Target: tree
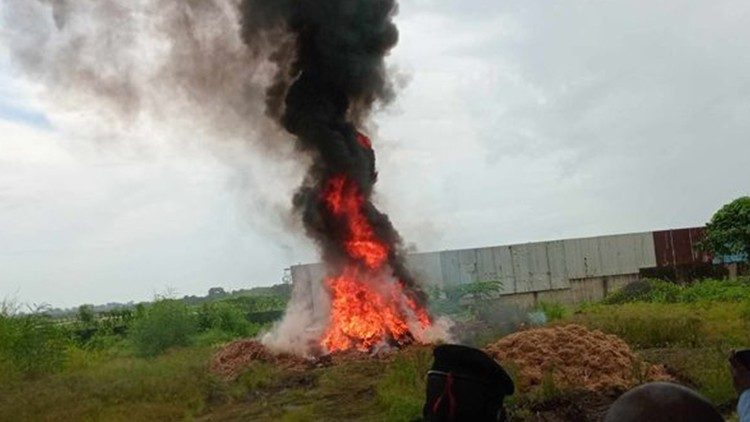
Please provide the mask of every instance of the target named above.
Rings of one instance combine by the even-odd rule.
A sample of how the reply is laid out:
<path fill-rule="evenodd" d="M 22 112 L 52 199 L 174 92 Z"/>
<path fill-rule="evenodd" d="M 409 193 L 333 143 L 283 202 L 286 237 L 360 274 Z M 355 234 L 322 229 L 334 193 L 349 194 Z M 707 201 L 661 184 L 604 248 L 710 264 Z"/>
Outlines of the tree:
<path fill-rule="evenodd" d="M 703 248 L 717 255 L 731 255 L 744 253 L 750 255 L 750 196 L 745 196 L 737 199 L 725 205 L 715 213 L 711 220 L 706 226 L 706 237 L 703 242 Z"/>
<path fill-rule="evenodd" d="M 130 336 L 137 355 L 150 357 L 159 355 L 171 347 L 190 345 L 193 335 L 197 333 L 198 328 L 192 310 L 181 301 L 169 299 L 162 299 L 143 309 L 136 317 L 130 330 Z"/>
<path fill-rule="evenodd" d="M 87 326 L 92 325 L 95 321 L 96 316 L 92 305 L 81 305 L 78 310 L 77 314 L 77 318 L 80 323 Z"/>
<path fill-rule="evenodd" d="M 487 300 L 492 298 L 503 290 L 503 285 L 501 281 L 478 281 L 470 283 L 451 285 L 442 288 L 435 286 L 430 289 L 430 307 L 435 313 L 448 315 L 455 314 L 472 310 L 470 308 L 461 303 L 463 299 Z"/>
<path fill-rule="evenodd" d="M 217 297 L 223 297 L 227 295 L 226 291 L 223 288 L 219 287 L 213 287 L 209 289 L 208 293 L 208 297 L 212 298 Z"/>

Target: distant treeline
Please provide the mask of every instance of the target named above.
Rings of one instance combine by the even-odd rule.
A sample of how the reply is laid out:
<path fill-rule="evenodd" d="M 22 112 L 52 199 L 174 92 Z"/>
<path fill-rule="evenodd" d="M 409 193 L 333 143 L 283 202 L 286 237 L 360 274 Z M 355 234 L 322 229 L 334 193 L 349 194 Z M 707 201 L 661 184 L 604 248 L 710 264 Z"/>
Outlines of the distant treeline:
<path fill-rule="evenodd" d="M 188 305 L 199 305 L 214 302 L 218 300 L 246 297 L 278 297 L 288 300 L 291 294 L 291 284 L 278 284 L 271 286 L 255 287 L 248 289 L 242 289 L 227 291 L 220 287 L 214 287 L 209 289 L 207 295 L 203 296 L 187 295 L 179 299 Z M 98 305 L 83 305 L 95 314 L 103 314 L 115 311 L 133 310 L 140 305 L 147 306 L 151 301 L 141 302 L 135 302 L 131 301 L 126 303 L 114 302 Z M 78 313 L 81 306 L 70 308 L 50 308 L 46 309 L 45 313 L 54 318 L 75 317 Z"/>

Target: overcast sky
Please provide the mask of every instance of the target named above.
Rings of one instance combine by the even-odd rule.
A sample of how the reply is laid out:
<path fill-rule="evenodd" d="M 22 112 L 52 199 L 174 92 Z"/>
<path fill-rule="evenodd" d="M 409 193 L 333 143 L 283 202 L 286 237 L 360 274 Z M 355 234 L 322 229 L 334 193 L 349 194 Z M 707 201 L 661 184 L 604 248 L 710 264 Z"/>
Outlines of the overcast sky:
<path fill-rule="evenodd" d="M 397 18 L 401 40 L 387 61 L 405 82 L 394 104 L 374 116 L 380 176 L 377 203 L 388 212 L 407 242 L 424 251 L 702 225 L 720 205 L 750 190 L 750 1 L 584 1 L 572 2 L 404 0 Z M 144 119 L 108 125 L 97 109 L 84 101 L 61 101 L 13 62 L 7 43 L 0 45 L 0 297 L 60 306 L 146 299 L 170 289 L 179 294 L 204 294 L 209 287 L 242 288 L 279 282 L 288 265 L 316 260 L 316 249 L 288 222 L 287 204 L 305 166 L 249 147 L 202 142 L 203 134 L 178 123 Z"/>

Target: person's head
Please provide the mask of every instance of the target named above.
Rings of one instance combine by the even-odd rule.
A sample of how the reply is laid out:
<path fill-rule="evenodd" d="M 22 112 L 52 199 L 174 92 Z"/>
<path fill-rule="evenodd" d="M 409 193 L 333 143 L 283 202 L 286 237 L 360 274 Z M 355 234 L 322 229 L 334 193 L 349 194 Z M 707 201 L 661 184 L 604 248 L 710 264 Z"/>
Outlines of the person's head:
<path fill-rule="evenodd" d="M 724 420 L 707 399 L 687 387 L 671 383 L 661 382 L 655 382 L 642 385 L 632 389 L 621 396 L 613 403 L 606 415 L 605 422 L 627 422 L 648 421 L 659 422 L 663 421 L 702 422 L 718 422 Z"/>
<path fill-rule="evenodd" d="M 746 390 L 750 389 L 750 349 L 746 349 L 739 351 L 732 351 L 729 357 L 730 366 L 734 387 L 738 394 L 742 393 Z"/>
<path fill-rule="evenodd" d="M 504 421 L 503 397 L 514 394 L 514 385 L 509 376 L 497 362 L 481 350 L 459 345 L 440 345 L 433 350 L 434 360 L 432 367 L 428 374 L 427 387 L 427 398 L 423 410 L 424 420 L 430 422 L 455 421 Z"/>

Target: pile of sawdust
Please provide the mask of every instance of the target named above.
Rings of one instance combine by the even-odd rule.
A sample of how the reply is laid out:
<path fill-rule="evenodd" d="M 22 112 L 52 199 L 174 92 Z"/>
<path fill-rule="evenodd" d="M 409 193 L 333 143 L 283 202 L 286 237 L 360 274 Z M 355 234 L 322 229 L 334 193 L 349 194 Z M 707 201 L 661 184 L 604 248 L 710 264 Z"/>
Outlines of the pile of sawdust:
<path fill-rule="evenodd" d="M 556 388 L 580 388 L 593 391 L 616 389 L 626 389 L 640 382 L 670 379 L 663 367 L 651 365 L 641 360 L 622 339 L 614 335 L 605 334 L 597 330 L 592 331 L 580 325 L 561 326 L 537 328 L 511 334 L 488 346 L 485 351 L 513 372 L 517 386 L 521 391 L 526 391 L 542 384 L 544 379 L 551 376 Z"/>
<path fill-rule="evenodd" d="M 220 349 L 213 357 L 210 364 L 211 371 L 227 379 L 236 379 L 252 362 L 257 361 L 273 364 L 283 369 L 300 370 L 305 369 L 311 366 L 311 362 L 305 359 L 289 354 L 275 354 L 258 341 L 252 340 L 239 340 L 231 343 Z"/>

